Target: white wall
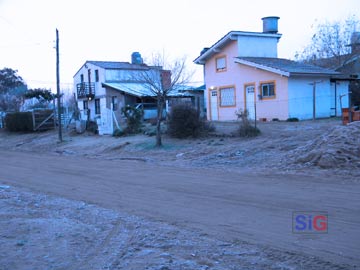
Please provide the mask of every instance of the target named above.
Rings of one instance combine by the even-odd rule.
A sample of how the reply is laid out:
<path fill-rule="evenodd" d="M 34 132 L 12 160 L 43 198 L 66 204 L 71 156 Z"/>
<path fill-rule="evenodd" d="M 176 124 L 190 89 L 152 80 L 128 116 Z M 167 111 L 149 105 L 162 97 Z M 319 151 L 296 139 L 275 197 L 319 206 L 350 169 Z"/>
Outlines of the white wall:
<path fill-rule="evenodd" d="M 84 78 L 84 82 L 88 83 L 89 82 L 88 75 L 88 71 L 90 68 L 91 74 L 91 82 L 96 84 L 95 85 L 95 95 L 98 96 L 105 95 L 105 90 L 106 89 L 102 88 L 101 83 L 105 81 L 105 71 L 104 69 L 92 64 L 88 63 L 86 63 L 86 67 L 85 68 L 85 63 L 76 74 L 73 79 L 74 79 L 74 88 L 77 95 L 77 84 L 81 82 L 81 74 L 83 74 Z M 95 70 L 98 70 L 99 74 L 99 82 L 95 82 Z"/>
<path fill-rule="evenodd" d="M 277 56 L 277 47 L 278 39 L 274 37 L 268 37 L 248 36 L 238 36 L 238 56 L 241 57 L 272 57 L 276 58 Z"/>

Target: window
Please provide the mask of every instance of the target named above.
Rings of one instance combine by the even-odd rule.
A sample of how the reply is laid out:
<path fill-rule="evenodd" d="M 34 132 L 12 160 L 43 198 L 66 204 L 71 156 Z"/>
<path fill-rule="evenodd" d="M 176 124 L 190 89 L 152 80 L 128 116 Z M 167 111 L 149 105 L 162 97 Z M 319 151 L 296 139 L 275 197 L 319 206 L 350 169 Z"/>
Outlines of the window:
<path fill-rule="evenodd" d="M 95 82 L 99 82 L 99 71 L 97 70 L 95 70 Z"/>
<path fill-rule="evenodd" d="M 88 102 L 89 101 L 85 100 L 83 102 L 83 110 L 87 110 L 88 108 Z"/>
<path fill-rule="evenodd" d="M 261 94 L 262 98 L 275 98 L 275 83 L 273 82 L 265 82 L 267 83 L 262 83 L 260 84 Z"/>
<path fill-rule="evenodd" d="M 216 58 L 216 70 L 217 72 L 226 71 L 226 57 L 224 56 L 222 57 Z"/>
<path fill-rule="evenodd" d="M 95 114 L 100 114 L 100 99 L 95 99 Z"/>
<path fill-rule="evenodd" d="M 221 88 L 220 91 L 220 106 L 225 107 L 230 106 L 234 106 L 236 105 L 235 98 L 235 88 L 233 87 L 228 87 L 226 88 Z"/>
<path fill-rule="evenodd" d="M 112 107 L 113 111 L 117 111 L 118 109 L 118 97 L 116 96 L 112 96 Z"/>
<path fill-rule="evenodd" d="M 84 81 L 84 75 L 82 74 L 81 73 L 80 78 L 81 83 L 85 82 Z"/>

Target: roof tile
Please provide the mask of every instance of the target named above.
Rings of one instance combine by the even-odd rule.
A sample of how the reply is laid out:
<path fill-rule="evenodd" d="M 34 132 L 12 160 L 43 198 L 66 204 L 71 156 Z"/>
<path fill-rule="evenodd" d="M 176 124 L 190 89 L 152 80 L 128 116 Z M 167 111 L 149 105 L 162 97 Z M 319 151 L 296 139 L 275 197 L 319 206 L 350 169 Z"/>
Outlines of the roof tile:
<path fill-rule="evenodd" d="M 278 58 L 255 57 L 238 57 L 238 59 L 244 60 L 250 62 L 260 65 L 280 70 L 285 72 L 289 72 L 291 76 L 291 74 L 320 74 L 335 75 L 340 73 L 333 70 L 324 68 L 318 66 L 307 64 L 302 63 L 286 59 Z"/>

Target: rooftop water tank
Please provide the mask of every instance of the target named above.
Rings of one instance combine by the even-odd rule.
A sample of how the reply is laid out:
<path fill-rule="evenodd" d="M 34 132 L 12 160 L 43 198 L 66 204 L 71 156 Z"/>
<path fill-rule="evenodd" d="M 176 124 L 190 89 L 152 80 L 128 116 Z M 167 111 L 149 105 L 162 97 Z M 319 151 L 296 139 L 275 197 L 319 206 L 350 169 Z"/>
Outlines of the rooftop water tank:
<path fill-rule="evenodd" d="M 278 21 L 280 18 L 281 17 L 273 16 L 268 16 L 270 17 L 266 17 L 262 18 L 263 24 L 263 33 L 271 33 L 275 34 L 278 33 Z"/>
<path fill-rule="evenodd" d="M 143 64 L 143 60 L 140 53 L 138 52 L 133 52 L 131 55 L 131 63 L 134 64 Z"/>

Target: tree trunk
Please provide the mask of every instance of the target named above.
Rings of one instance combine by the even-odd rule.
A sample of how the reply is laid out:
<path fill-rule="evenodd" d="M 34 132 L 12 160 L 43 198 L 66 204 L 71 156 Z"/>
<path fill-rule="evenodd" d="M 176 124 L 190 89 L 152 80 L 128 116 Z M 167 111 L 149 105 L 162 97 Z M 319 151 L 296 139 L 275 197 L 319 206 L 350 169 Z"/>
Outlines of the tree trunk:
<path fill-rule="evenodd" d="M 156 135 L 156 147 L 161 147 L 162 145 L 161 128 L 162 113 L 163 109 L 163 102 L 161 97 L 158 97 L 157 104 L 157 118 Z"/>

